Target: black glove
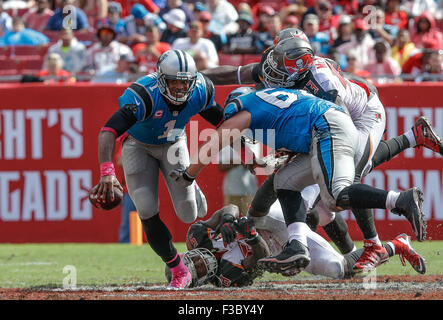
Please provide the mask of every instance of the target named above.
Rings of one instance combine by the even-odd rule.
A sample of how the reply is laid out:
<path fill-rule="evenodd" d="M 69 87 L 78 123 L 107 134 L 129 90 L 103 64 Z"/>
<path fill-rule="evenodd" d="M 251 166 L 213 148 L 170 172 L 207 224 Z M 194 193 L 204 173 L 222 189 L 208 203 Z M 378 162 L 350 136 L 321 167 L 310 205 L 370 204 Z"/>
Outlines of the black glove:
<path fill-rule="evenodd" d="M 252 240 L 256 238 L 258 234 L 254 225 L 253 221 L 245 217 L 242 217 L 239 219 L 234 223 L 235 229 L 237 232 L 249 240 Z"/>
<path fill-rule="evenodd" d="M 193 184 L 195 177 L 190 176 L 186 168 L 186 170 L 175 169 L 169 173 L 169 176 L 174 180 L 180 185 L 184 187 L 187 187 Z"/>
<path fill-rule="evenodd" d="M 236 237 L 236 231 L 234 227 L 235 218 L 232 215 L 228 214 L 224 214 L 219 225 L 215 231 L 215 236 L 216 236 L 221 233 L 224 243 L 225 246 L 230 243 L 234 241 Z"/>

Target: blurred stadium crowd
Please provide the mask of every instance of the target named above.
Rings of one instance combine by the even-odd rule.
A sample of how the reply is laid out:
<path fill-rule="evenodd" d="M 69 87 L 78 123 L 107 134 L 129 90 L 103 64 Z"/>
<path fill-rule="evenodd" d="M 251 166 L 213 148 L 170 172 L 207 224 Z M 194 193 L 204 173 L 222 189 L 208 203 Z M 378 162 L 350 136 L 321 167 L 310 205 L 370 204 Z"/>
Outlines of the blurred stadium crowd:
<path fill-rule="evenodd" d="M 273 40 L 280 30 L 289 27 L 299 27 L 307 34 L 317 55 L 329 57 L 340 63 L 342 70 L 365 77 L 376 83 L 439 81 L 443 80 L 443 0 L 249 0 L 113 0 L 0 0 L 0 82 L 59 82 L 70 83 L 87 81 L 92 82 L 122 83 L 133 81 L 142 75 L 155 71 L 157 58 L 170 48 L 184 49 L 193 56 L 200 70 L 220 65 L 242 65 L 260 60 L 260 53 L 273 44 Z"/>

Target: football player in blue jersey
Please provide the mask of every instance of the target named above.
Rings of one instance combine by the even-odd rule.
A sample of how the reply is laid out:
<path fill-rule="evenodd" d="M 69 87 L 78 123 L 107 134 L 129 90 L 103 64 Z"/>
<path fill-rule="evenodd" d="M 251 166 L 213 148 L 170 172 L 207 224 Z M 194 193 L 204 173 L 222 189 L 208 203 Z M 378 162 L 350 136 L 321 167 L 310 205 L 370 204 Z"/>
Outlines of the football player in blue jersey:
<path fill-rule="evenodd" d="M 237 96 L 227 102 L 224 113 L 225 119 L 214 134 L 198 150 L 210 150 L 210 154 L 230 143 L 223 138 L 228 131 L 234 138 L 239 138 L 244 130 L 249 129 L 253 137 L 266 145 L 274 138 L 272 147 L 277 150 L 285 150 L 299 154 L 295 158 L 278 170 L 274 179 L 274 187 L 281 205 L 289 236 L 287 246 L 280 254 L 259 260 L 259 265 L 269 272 L 283 273 L 291 269 L 302 270 L 310 263 L 306 234 L 310 228 L 306 225 L 306 209 L 300 192 L 307 186 L 318 184 L 320 188 L 321 199 L 328 210 L 336 212 L 351 208 L 390 208 L 400 211 L 410 211 L 412 206 L 400 200 L 406 196 L 408 192 L 401 192 L 398 199 L 391 196 L 394 191 L 389 192 L 362 184 L 353 184 L 355 173 L 354 158 L 359 146 L 357 131 L 350 116 L 345 109 L 333 103 L 316 97 L 302 90 L 278 88 L 270 88 Z M 185 186 L 190 184 L 205 166 L 199 153 L 186 170 L 176 172 L 178 184 Z M 382 256 L 379 264 L 388 261 L 389 255 Z M 422 219 L 423 213 L 420 207 L 417 213 Z"/>
<path fill-rule="evenodd" d="M 120 182 L 116 179 L 112 162 L 116 138 L 125 135 L 122 150 L 122 162 L 129 195 L 134 202 L 149 244 L 171 270 L 173 276 L 168 288 L 176 289 L 185 288 L 191 281 L 191 275 L 181 260 L 173 244 L 170 232 L 159 216 L 158 191 L 159 170 L 161 171 L 169 191 L 177 215 L 184 223 L 192 223 L 198 217 L 204 217 L 207 212 L 206 199 L 196 183 L 190 183 L 187 187 L 175 184 L 168 174 L 173 169 L 185 169 L 190 164 L 185 126 L 195 114 L 199 114 L 213 125 L 219 124 L 223 119 L 223 109 L 214 102 L 214 87 L 210 79 L 198 72 L 193 58 L 186 52 L 179 50 L 169 50 L 158 59 L 157 71 L 141 78 L 129 86 L 118 100 L 120 107 L 111 117 L 100 132 L 98 142 L 98 155 L 101 173 L 100 181 L 93 192 L 99 201 L 105 201 L 108 193 L 113 200 L 114 194 L 113 188 L 121 188 Z"/>
<path fill-rule="evenodd" d="M 378 97 L 377 89 L 362 78 L 341 72 L 334 61 L 315 56 L 308 40 L 301 30 L 294 28 L 281 30 L 275 41 L 275 46 L 264 52 L 261 62 L 238 67 L 230 66 L 222 66 L 204 71 L 216 84 L 255 83 L 261 87 L 287 87 L 306 90 L 319 97 L 345 106 L 349 111 L 360 136 L 361 143 L 356 159 L 356 183 L 375 167 L 383 163 L 409 147 L 422 146 L 443 154 L 443 141 L 436 133 L 427 119 L 421 116 L 412 128 L 403 135 L 386 141 L 381 140 L 385 126 L 384 108 Z M 379 240 L 371 210 L 353 208 L 353 212 L 365 238 L 366 251 L 361 260 L 356 264 L 356 268 L 362 269 L 370 265 L 376 266 L 380 260 L 380 255 L 386 255 Z M 320 202 L 309 216 L 312 220 L 318 211 L 317 220 L 343 254 L 356 249 L 349 235 L 346 223 L 342 217 L 324 209 Z M 273 174 L 271 174 L 258 190 L 248 213 L 256 216 L 264 215 L 277 197 L 273 189 Z M 417 239 L 424 241 L 426 225 L 416 214 L 405 215 L 411 224 Z M 417 208 L 421 197 L 421 190 L 417 188 L 410 188 L 408 197 L 403 198 Z M 293 61 L 304 60 L 303 67 L 299 68 L 294 64 L 290 69 L 282 68 L 282 54 Z"/>

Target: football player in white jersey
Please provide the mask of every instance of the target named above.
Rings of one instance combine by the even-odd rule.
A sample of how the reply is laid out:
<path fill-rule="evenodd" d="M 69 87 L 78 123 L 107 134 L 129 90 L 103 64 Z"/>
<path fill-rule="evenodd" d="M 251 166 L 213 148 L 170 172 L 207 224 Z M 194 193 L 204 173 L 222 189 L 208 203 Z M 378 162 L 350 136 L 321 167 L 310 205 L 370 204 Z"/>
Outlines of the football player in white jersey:
<path fill-rule="evenodd" d="M 186 240 L 188 251 L 183 254 L 183 260 L 193 276 L 191 287 L 196 287 L 207 284 L 212 284 L 219 287 L 240 287 L 250 285 L 263 274 L 263 270 L 257 267 L 257 261 L 261 258 L 270 254 L 274 255 L 280 252 L 288 240 L 288 235 L 283 214 L 278 200 L 272 206 L 268 215 L 257 218 L 240 217 L 238 208 L 234 205 L 228 205 L 215 212 L 209 220 L 196 222 L 189 227 Z M 360 249 L 346 255 L 339 254 L 325 239 L 311 229 L 308 233 L 308 247 L 311 254 L 311 262 L 304 270 L 310 274 L 324 276 L 335 279 L 346 279 L 354 276 L 353 266 L 365 250 Z M 398 254 L 404 266 L 406 259 L 419 274 L 426 274 L 426 263 L 424 258 L 412 248 L 409 236 L 402 234 L 382 245 L 387 249 L 390 257 Z M 299 270 L 292 269 L 282 275 L 293 276 L 299 273 Z M 170 278 L 170 271 L 166 267 L 166 277 Z"/>

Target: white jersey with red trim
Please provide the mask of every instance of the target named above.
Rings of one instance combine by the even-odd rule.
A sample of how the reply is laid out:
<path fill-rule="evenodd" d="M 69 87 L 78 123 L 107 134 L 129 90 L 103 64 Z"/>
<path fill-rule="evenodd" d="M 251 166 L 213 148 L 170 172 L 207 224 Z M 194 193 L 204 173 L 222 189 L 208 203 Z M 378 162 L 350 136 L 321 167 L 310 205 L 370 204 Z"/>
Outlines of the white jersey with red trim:
<path fill-rule="evenodd" d="M 353 120 L 358 119 L 364 111 L 370 95 L 369 89 L 363 84 L 358 84 L 354 81 L 346 79 L 340 72 L 339 67 L 331 60 L 315 56 L 314 63 L 303 82 L 304 84 L 304 89 L 321 98 L 334 102 L 338 95 L 347 108 Z"/>
<path fill-rule="evenodd" d="M 225 247 L 223 240 L 219 234 L 216 238 L 211 238 L 212 245 L 218 251 L 214 254 L 219 261 L 222 259 L 227 261 L 236 266 L 240 266 L 242 268 L 241 262 L 246 258 L 252 255 L 252 250 L 250 246 L 246 243 L 245 238 L 238 235 L 236 239 Z M 211 231 L 211 237 L 214 233 L 214 231 Z"/>

